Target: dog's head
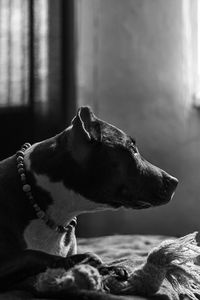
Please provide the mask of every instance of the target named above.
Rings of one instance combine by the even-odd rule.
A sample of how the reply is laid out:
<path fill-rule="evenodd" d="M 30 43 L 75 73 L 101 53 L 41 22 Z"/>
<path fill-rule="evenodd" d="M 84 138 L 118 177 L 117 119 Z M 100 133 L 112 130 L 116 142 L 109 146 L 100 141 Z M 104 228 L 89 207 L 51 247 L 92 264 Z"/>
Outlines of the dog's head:
<path fill-rule="evenodd" d="M 167 203 L 172 197 L 178 182 L 178 180 L 159 168 L 151 164 L 141 156 L 136 145 L 135 140 L 114 126 L 97 118 L 88 107 L 81 107 L 72 121 L 71 126 L 59 134 L 54 137 L 37 144 L 32 152 L 30 156 L 31 162 L 31 168 L 38 174 L 43 174 L 48 176 L 52 182 L 62 182 L 67 189 L 81 195 L 92 202 L 109 205 L 116 208 L 122 206 L 137 209 L 160 205 Z"/>

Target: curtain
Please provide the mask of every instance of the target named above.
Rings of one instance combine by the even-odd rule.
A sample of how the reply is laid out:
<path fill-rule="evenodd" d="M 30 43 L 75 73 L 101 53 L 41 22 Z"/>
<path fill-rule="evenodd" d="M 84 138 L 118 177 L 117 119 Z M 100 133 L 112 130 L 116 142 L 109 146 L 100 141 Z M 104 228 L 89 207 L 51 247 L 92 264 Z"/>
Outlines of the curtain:
<path fill-rule="evenodd" d="M 76 104 L 75 95 L 76 81 L 75 62 L 75 35 L 74 4 L 74 0 L 0 0 L 0 138 L 3 142 L 3 146 L 1 147 L 0 158 L 6 156 L 11 153 L 22 143 L 26 140 L 33 142 L 53 135 L 67 126 L 75 111 Z M 15 140 L 8 137 L 15 135 Z"/>
<path fill-rule="evenodd" d="M 26 105 L 28 101 L 28 57 L 29 39 L 28 41 L 29 33 L 28 19 L 29 11 L 29 2 L 22 0 L 0 0 L 0 106 Z"/>
<path fill-rule="evenodd" d="M 21 0 L 0 0 L 0 106 L 8 107 L 15 106 L 28 105 L 30 101 L 30 86 L 31 72 L 34 72 L 36 91 L 35 100 L 43 102 L 47 100 L 47 84 L 48 68 L 47 61 L 48 49 L 47 45 L 48 37 L 48 0 L 31 1 Z M 33 59 L 31 55 L 34 51 L 34 63 L 32 66 L 30 60 Z M 34 70 L 31 70 L 30 66 L 34 67 Z"/>

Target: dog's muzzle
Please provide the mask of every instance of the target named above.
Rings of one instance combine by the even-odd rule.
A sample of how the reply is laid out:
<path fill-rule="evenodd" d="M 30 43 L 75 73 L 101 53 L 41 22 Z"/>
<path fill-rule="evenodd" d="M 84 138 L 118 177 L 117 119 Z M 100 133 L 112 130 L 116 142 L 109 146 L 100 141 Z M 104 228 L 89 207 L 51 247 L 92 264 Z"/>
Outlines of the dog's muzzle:
<path fill-rule="evenodd" d="M 161 199 L 162 197 L 163 201 L 166 201 L 166 203 L 171 200 L 175 192 L 175 190 L 178 184 L 178 179 L 172 176 L 168 175 L 167 176 L 163 178 L 163 189 L 161 193 Z"/>

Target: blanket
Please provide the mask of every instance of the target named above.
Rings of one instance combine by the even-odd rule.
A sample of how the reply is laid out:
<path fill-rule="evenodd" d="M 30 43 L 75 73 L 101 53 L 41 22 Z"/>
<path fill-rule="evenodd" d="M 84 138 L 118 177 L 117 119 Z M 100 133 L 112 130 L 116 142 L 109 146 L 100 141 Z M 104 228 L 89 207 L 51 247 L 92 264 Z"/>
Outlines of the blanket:
<path fill-rule="evenodd" d="M 134 267 L 142 264 L 148 253 L 151 249 L 157 245 L 162 241 L 170 237 L 157 236 L 125 235 L 126 236 L 117 235 L 115 236 L 110 236 L 94 238 L 80 239 L 78 241 L 78 251 L 81 253 L 90 251 L 94 252 L 100 256 L 106 263 L 113 261 L 119 262 L 123 260 L 129 265 L 134 264 Z M 175 300 L 179 298 L 168 283 L 164 282 L 161 288 L 155 297 L 157 299 Z M 20 291 L 13 291 L 15 292 L 5 293 L 0 295 L 0 299 L 11 300 L 28 299 L 37 300 L 31 294 Z M 95 293 L 89 291 L 85 291 L 80 294 L 80 298 L 85 299 L 97 299 L 106 300 L 108 296 L 106 294 L 102 296 L 97 297 Z M 113 299 L 121 299 L 125 300 L 132 299 L 132 300 L 141 299 L 145 300 L 146 298 L 142 297 L 132 296 L 113 296 Z M 77 297 L 72 295 L 69 299 L 77 299 Z M 61 298 L 66 299 L 66 296 Z"/>

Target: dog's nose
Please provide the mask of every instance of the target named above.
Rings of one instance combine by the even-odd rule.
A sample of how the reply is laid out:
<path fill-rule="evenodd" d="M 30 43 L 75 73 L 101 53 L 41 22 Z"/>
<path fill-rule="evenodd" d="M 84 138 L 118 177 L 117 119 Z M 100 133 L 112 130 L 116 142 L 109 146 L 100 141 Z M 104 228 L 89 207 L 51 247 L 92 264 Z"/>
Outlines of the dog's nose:
<path fill-rule="evenodd" d="M 178 179 L 172 176 L 171 175 L 171 179 L 170 177 L 171 184 L 174 188 L 175 189 L 177 187 L 178 183 Z"/>
<path fill-rule="evenodd" d="M 178 179 L 166 173 L 165 172 L 165 176 L 164 174 L 163 180 L 165 192 L 168 195 L 172 195 L 174 192 L 178 184 Z"/>

